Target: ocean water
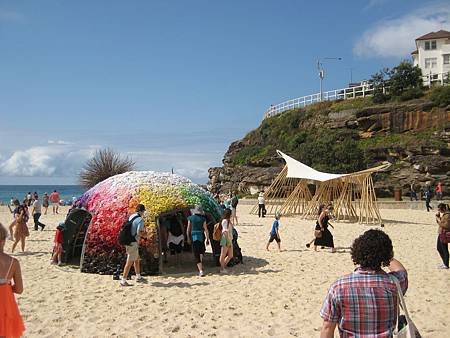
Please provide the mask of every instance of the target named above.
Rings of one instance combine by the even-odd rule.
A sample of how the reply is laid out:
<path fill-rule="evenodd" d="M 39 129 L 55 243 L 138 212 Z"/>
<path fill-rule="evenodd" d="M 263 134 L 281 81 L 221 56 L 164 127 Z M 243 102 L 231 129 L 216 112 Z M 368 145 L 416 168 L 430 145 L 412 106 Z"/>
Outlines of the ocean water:
<path fill-rule="evenodd" d="M 76 185 L 0 185 L 0 203 L 6 204 L 9 203 L 12 197 L 19 199 L 20 202 L 25 198 L 28 192 L 32 193 L 37 192 L 39 196 L 40 200 L 46 191 L 49 194 L 55 190 L 60 194 L 60 199 L 67 201 L 71 201 L 73 196 L 79 197 L 86 191 L 83 187 Z"/>

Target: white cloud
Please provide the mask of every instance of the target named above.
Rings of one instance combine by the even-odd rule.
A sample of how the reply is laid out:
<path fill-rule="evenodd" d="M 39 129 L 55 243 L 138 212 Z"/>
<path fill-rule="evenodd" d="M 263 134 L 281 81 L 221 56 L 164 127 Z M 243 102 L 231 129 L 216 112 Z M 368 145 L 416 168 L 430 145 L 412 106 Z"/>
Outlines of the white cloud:
<path fill-rule="evenodd" d="M 386 57 L 401 58 L 408 57 L 415 48 L 415 39 L 420 36 L 439 29 L 450 30 L 450 4 L 441 2 L 432 4 L 414 11 L 398 18 L 386 20 L 379 22 L 374 26 L 365 31 L 362 36 L 356 43 L 353 49 L 354 54 L 361 57 Z"/>
<path fill-rule="evenodd" d="M 48 144 L 63 145 L 72 145 L 75 143 L 66 141 L 60 140 L 48 140 Z"/>
<path fill-rule="evenodd" d="M 90 147 L 84 148 L 77 148 L 69 145 L 59 145 L 39 146 L 23 150 L 17 150 L 8 157 L 4 157 L 0 162 L 0 175 L 5 176 L 38 177 L 60 176 L 64 177 L 75 176 L 79 171 L 86 160 L 92 156 L 94 149 Z"/>

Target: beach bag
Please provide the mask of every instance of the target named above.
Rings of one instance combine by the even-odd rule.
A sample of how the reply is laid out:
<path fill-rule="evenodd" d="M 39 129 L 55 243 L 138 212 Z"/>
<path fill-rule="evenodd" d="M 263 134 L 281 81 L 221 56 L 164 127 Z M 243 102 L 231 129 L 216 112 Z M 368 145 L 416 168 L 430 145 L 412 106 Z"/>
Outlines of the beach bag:
<path fill-rule="evenodd" d="M 322 231 L 320 230 L 315 230 L 314 233 L 315 238 L 321 238 L 322 236 Z"/>
<path fill-rule="evenodd" d="M 444 244 L 449 244 L 450 242 L 450 231 L 448 230 L 443 229 L 443 230 L 439 235 L 439 240 Z"/>
<path fill-rule="evenodd" d="M 394 283 L 395 283 L 398 295 L 397 308 L 397 316 L 395 325 L 393 333 L 393 337 L 400 338 L 420 338 L 422 337 L 416 327 L 409 315 L 403 295 L 399 282 L 397 278 L 393 276 L 390 276 Z M 403 315 L 400 315 L 400 309 L 402 309 L 404 313 Z"/>
<path fill-rule="evenodd" d="M 221 222 L 219 222 L 214 225 L 213 236 L 213 240 L 218 241 L 222 240 L 221 239 L 222 233 L 222 226 Z"/>
<path fill-rule="evenodd" d="M 118 241 L 120 245 L 130 245 L 131 243 L 136 241 L 135 237 L 134 236 L 133 237 L 131 232 L 133 221 L 139 217 L 141 217 L 140 215 L 136 215 L 130 220 L 126 220 L 128 221 L 124 222 L 118 236 Z"/>

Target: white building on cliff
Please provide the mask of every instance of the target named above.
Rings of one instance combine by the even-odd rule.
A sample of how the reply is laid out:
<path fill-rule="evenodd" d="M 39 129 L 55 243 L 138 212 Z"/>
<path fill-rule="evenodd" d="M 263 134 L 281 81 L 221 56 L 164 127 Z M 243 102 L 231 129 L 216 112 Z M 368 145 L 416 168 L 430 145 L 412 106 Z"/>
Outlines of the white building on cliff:
<path fill-rule="evenodd" d="M 413 63 L 421 68 L 425 85 L 429 85 L 435 82 L 443 83 L 443 80 L 447 78 L 450 71 L 450 32 L 443 30 L 439 30 L 439 31 L 426 34 L 416 39 L 416 51 L 412 52 Z"/>

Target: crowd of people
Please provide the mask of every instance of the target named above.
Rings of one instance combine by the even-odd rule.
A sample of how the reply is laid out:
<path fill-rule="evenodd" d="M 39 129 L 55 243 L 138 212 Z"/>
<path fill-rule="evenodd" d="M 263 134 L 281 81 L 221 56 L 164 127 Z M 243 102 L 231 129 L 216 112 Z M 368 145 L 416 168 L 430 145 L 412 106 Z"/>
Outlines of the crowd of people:
<path fill-rule="evenodd" d="M 341 335 L 391 337 L 398 315 L 398 297 L 405 293 L 408 287 L 408 275 L 404 266 L 395 258 L 392 242 L 388 235 L 381 230 L 371 228 L 353 241 L 351 248 L 351 258 L 357 269 L 353 272 L 339 278 L 331 285 L 323 303 L 320 313 L 323 321 L 320 337 L 333 337 L 336 326 Z M 25 248 L 25 239 L 29 234 L 27 224 L 30 208 L 36 230 L 47 227 L 39 221 L 42 207 L 37 194 L 32 194 L 31 201 L 27 198 L 21 203 L 17 200 L 13 201 L 11 210 L 13 221 L 8 229 L 0 224 L 0 294 L 2 301 L 0 314 L 7 313 L 8 319 L 3 314 L 0 318 L 0 336 L 19 336 L 23 334 L 24 326 L 13 293 L 21 294 L 23 287 L 19 261 L 5 252 L 5 245 L 8 237 L 13 238 L 12 253 L 20 241 L 23 252 Z M 219 273 L 227 273 L 227 265 L 233 258 L 233 243 L 237 218 L 236 212 L 238 201 L 237 194 L 230 194 L 221 198 L 220 205 L 224 208 L 222 218 L 214 227 L 213 235 L 208 228 L 206 215 L 201 205 L 196 205 L 187 218 L 187 227 L 183 235 L 191 246 L 199 276 L 205 277 L 203 261 L 207 246 L 210 244 L 210 238 L 218 232 L 217 239 L 220 244 Z M 130 269 L 134 266 L 136 282 L 146 282 L 141 273 L 139 250 L 139 241 L 146 236 L 144 216 L 147 211 L 144 205 L 138 204 L 133 214 L 129 215 L 130 229 L 133 240 L 125 247 L 127 258 L 120 282 L 121 286 L 129 286 Z M 334 238 L 328 227 L 334 228 L 329 222 L 333 216 L 333 207 L 331 203 L 319 207 L 312 240 L 305 245 L 309 248 L 314 243 L 314 249 L 328 247 L 335 253 Z M 449 269 L 450 215 L 450 206 L 441 203 L 437 206 L 436 221 L 438 225 L 437 249 L 442 261 L 438 269 Z M 274 240 L 281 252 L 280 220 L 282 216 L 276 212 L 266 247 L 267 251 Z M 62 228 L 57 226 L 52 261 L 61 265 L 62 241 Z M 258 203 L 262 205 L 260 217 L 264 217 L 262 210 L 265 210 L 264 200 L 258 199 Z M 171 246 L 168 240 L 168 248 L 177 252 L 177 246 Z M 5 320 L 14 320 L 8 325 L 4 325 Z M 384 271 L 385 266 L 390 272 Z M 176 234 L 171 235 L 176 238 Z"/>

